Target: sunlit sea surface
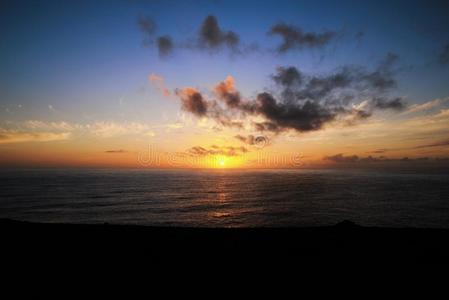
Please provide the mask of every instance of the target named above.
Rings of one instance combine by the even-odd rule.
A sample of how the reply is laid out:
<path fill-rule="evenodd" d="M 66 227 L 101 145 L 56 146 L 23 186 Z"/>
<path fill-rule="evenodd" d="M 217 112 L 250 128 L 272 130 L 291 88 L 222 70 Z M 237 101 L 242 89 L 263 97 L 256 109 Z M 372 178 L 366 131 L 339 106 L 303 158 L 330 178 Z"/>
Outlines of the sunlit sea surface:
<path fill-rule="evenodd" d="M 348 170 L 258 170 L 254 171 L 216 170 L 72 170 L 53 169 L 49 170 L 0 170 L 0 217 L 41 222 L 136 224 L 164 226 L 240 227 L 277 226 L 309 226 L 332 225 L 346 219 L 351 220 L 361 225 L 403 227 L 440 227 L 449 228 L 449 174 L 437 173 Z"/>

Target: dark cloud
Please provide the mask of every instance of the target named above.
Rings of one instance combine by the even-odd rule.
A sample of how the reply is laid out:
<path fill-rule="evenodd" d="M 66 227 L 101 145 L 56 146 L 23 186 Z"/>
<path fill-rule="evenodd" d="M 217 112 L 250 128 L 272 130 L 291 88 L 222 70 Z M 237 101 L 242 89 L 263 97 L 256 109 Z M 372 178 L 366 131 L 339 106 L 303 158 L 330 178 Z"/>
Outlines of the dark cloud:
<path fill-rule="evenodd" d="M 270 141 L 268 137 L 267 136 L 259 135 L 260 136 L 249 135 L 245 136 L 241 135 L 236 135 L 235 138 L 240 141 L 248 145 L 257 147 L 258 148 L 262 148 L 268 146 L 270 143 Z"/>
<path fill-rule="evenodd" d="M 308 32 L 304 32 L 301 28 L 290 25 L 280 23 L 273 26 L 268 33 L 271 35 L 278 35 L 282 38 L 282 42 L 277 50 L 280 54 L 294 49 L 311 48 L 317 48 L 322 47 L 328 44 L 332 39 L 336 37 L 336 32 L 332 31 L 325 31 L 321 33 Z"/>
<path fill-rule="evenodd" d="M 400 110 L 406 107 L 403 99 L 398 97 L 391 99 L 382 95 L 387 86 L 373 83 L 373 73 L 378 78 L 384 76 L 393 81 L 391 67 L 398 57 L 389 53 L 386 58 L 382 60 L 375 72 L 369 72 L 361 68 L 353 67 L 344 67 L 332 74 L 324 76 L 307 76 L 294 67 L 278 68 L 277 73 L 272 76 L 273 80 L 280 88 L 280 94 L 276 97 L 271 93 L 265 92 L 258 95 L 251 113 L 263 116 L 267 122 L 254 123 L 256 130 L 277 132 L 287 129 L 293 129 L 300 132 L 319 130 L 327 123 L 331 122 L 343 116 L 347 117 L 347 124 L 370 117 L 375 109 L 385 109 Z M 364 97 L 369 99 L 362 108 L 355 108 L 350 106 L 349 101 Z"/>
<path fill-rule="evenodd" d="M 144 46 L 151 46 L 156 44 L 160 56 L 163 57 L 169 55 L 172 51 L 174 47 L 173 41 L 169 35 L 163 35 L 156 38 L 155 36 L 157 29 L 157 25 L 152 19 L 148 17 L 140 16 L 137 22 L 140 29 L 145 35 L 143 42 Z"/>
<path fill-rule="evenodd" d="M 182 104 L 182 108 L 186 111 L 200 117 L 205 116 L 208 110 L 210 103 L 205 100 L 200 92 L 195 89 L 191 88 L 185 88 L 181 90 L 176 90 L 176 94 L 180 97 Z"/>
<path fill-rule="evenodd" d="M 239 120 L 250 120 L 257 131 L 279 133 L 286 130 L 294 130 L 298 132 L 303 132 L 319 130 L 331 122 L 340 122 L 344 125 L 352 125 L 371 116 L 375 110 L 402 110 L 406 106 L 403 99 L 399 97 L 391 98 L 385 92 L 394 85 L 388 84 L 379 84 L 378 78 L 384 77 L 385 81 L 394 81 L 392 66 L 398 58 L 393 54 L 388 54 L 373 72 L 360 67 L 345 66 L 328 75 L 320 76 L 315 75 L 310 76 L 293 67 L 280 67 L 271 77 L 275 83 L 276 91 L 259 93 L 253 100 L 244 99 L 235 87 L 233 78 L 229 76 L 215 87 L 213 91 L 218 100 L 206 102 L 200 94 L 181 97 L 184 109 L 200 116 L 206 116 L 216 120 L 221 126 L 243 128 L 243 123 Z M 263 120 L 251 120 L 254 116 Z"/>
<path fill-rule="evenodd" d="M 145 17 L 140 17 L 137 22 L 140 29 L 144 32 L 145 36 L 143 42 L 145 46 L 156 46 L 159 51 L 159 55 L 162 57 L 166 56 L 175 50 L 175 46 L 194 50 L 203 49 L 211 51 L 218 51 L 222 49 L 227 48 L 231 50 L 233 54 L 237 54 L 242 55 L 255 52 L 260 50 L 257 43 L 247 44 L 241 43 L 239 35 L 232 31 L 223 30 L 220 26 L 216 17 L 212 15 L 210 15 L 205 18 L 200 27 L 197 34 L 193 39 L 187 37 L 185 40 L 175 44 L 170 35 L 160 35 L 156 37 L 157 29 L 157 25 L 151 18 Z"/>
<path fill-rule="evenodd" d="M 374 98 L 372 101 L 375 108 L 382 109 L 390 109 L 399 111 L 405 109 L 406 105 L 401 97 L 397 97 L 392 99 L 378 98 Z"/>
<path fill-rule="evenodd" d="M 393 68 L 399 60 L 399 56 L 393 53 L 388 53 L 385 57 L 380 63 L 377 69 L 373 72 L 364 74 L 361 78 L 363 79 L 373 87 L 382 91 L 396 86 L 396 81 L 394 77 L 394 73 Z"/>
<path fill-rule="evenodd" d="M 302 81 L 302 74 L 294 67 L 278 67 L 277 69 L 277 73 L 271 77 L 278 84 L 287 87 L 289 87 L 293 85 L 301 85 Z"/>
<path fill-rule="evenodd" d="M 240 135 L 236 135 L 235 138 L 244 143 L 250 145 L 254 145 L 255 143 L 255 137 L 252 135 L 244 136 Z"/>
<path fill-rule="evenodd" d="M 241 99 L 240 94 L 235 88 L 234 84 L 234 80 L 232 76 L 228 76 L 225 81 L 220 82 L 220 83 L 215 86 L 214 91 L 219 99 L 225 102 L 228 107 L 233 108 L 238 107 L 241 103 Z"/>
<path fill-rule="evenodd" d="M 307 101 L 302 104 L 280 103 L 269 93 L 262 93 L 257 96 L 257 100 L 258 105 L 257 112 L 272 123 L 267 124 L 272 128 L 264 128 L 264 130 L 269 129 L 273 129 L 270 131 L 275 131 L 279 128 L 290 128 L 299 131 L 306 131 L 317 130 L 321 128 L 323 124 L 332 120 L 335 118 L 335 113 L 331 110 L 327 109 L 318 103 L 310 101 Z"/>
<path fill-rule="evenodd" d="M 308 78 L 308 81 L 305 86 L 301 89 L 297 89 L 295 96 L 299 99 L 317 100 L 322 99 L 327 96 L 336 89 L 348 87 L 354 80 L 357 76 L 356 72 L 352 68 L 346 67 L 340 70 L 336 73 L 325 76 L 315 76 Z"/>
<path fill-rule="evenodd" d="M 248 150 L 244 147 L 222 146 L 224 147 L 213 145 L 209 148 L 202 147 L 200 146 L 196 146 L 191 148 L 187 150 L 187 154 L 191 155 L 192 156 L 202 156 L 215 155 L 234 156 L 238 156 L 248 152 Z"/>
<path fill-rule="evenodd" d="M 250 53 L 270 50 L 262 47 L 256 42 L 248 43 L 242 42 L 239 35 L 235 32 L 221 28 L 217 18 L 212 15 L 208 15 L 203 21 L 195 37 L 188 37 L 176 44 L 179 47 L 191 49 L 205 49 L 213 52 L 226 48 L 230 49 L 232 54 L 243 55 Z M 311 32 L 304 32 L 301 28 L 281 23 L 273 25 L 267 34 L 272 35 L 277 35 L 282 38 L 282 42 L 277 51 L 281 53 L 294 49 L 311 48 L 320 48 L 330 43 L 340 33 L 333 31 L 324 31 L 319 33 Z M 160 56 L 164 56 L 171 53 L 174 49 L 174 43 L 171 37 L 167 35 L 160 35 L 156 38 L 157 29 L 157 25 L 151 18 L 142 16 L 137 21 L 138 26 L 145 35 L 144 46 L 154 46 L 158 47 Z"/>
<path fill-rule="evenodd" d="M 173 43 L 171 37 L 167 35 L 163 36 L 158 37 L 157 42 L 158 49 L 159 53 L 159 55 L 163 57 L 168 55 L 171 54 L 171 53 L 173 49 Z"/>
<path fill-rule="evenodd" d="M 359 159 L 360 158 L 356 155 L 349 156 L 345 156 L 342 154 L 338 154 L 331 156 L 327 156 L 323 159 L 326 160 L 338 163 L 350 163 L 357 162 Z"/>
<path fill-rule="evenodd" d="M 276 124 L 277 123 L 269 122 L 255 122 L 253 123 L 255 130 L 260 131 L 264 131 L 279 132 L 281 131 L 281 127 Z"/>
<path fill-rule="evenodd" d="M 449 62 L 449 43 L 442 48 L 439 54 L 439 62 L 444 65 L 448 64 Z"/>
<path fill-rule="evenodd" d="M 156 24 L 152 19 L 148 17 L 140 16 L 137 22 L 139 27 L 148 37 L 152 37 L 155 33 L 157 28 Z"/>
<path fill-rule="evenodd" d="M 239 121 L 232 120 L 228 117 L 224 116 L 217 116 L 215 119 L 219 124 L 225 127 L 229 127 L 234 128 L 241 129 L 244 127 L 243 122 Z"/>
<path fill-rule="evenodd" d="M 356 40 L 360 42 L 365 36 L 365 32 L 363 31 L 360 31 L 356 32 L 354 36 Z"/>
<path fill-rule="evenodd" d="M 235 32 L 231 31 L 224 31 L 221 29 L 215 16 L 210 15 L 205 18 L 202 24 L 199 31 L 199 45 L 204 48 L 211 49 L 218 49 L 224 46 L 234 49 L 238 46 L 240 41 L 239 36 Z"/>

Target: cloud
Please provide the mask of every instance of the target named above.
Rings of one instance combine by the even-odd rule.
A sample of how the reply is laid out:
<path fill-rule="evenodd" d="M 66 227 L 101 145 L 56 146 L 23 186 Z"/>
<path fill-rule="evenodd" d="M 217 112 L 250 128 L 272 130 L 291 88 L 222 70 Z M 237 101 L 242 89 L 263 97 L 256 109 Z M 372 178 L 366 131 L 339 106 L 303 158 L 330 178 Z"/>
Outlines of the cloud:
<path fill-rule="evenodd" d="M 203 97 L 201 93 L 197 90 L 193 88 L 187 87 L 176 91 L 176 94 L 180 97 L 182 104 L 182 108 L 186 111 L 200 117 L 205 116 L 207 112 L 210 105 Z"/>
<path fill-rule="evenodd" d="M 139 135 L 145 137 L 153 137 L 157 135 L 148 124 L 136 122 L 130 122 L 120 123 L 109 121 L 99 121 L 85 124 L 71 123 L 63 121 L 57 122 L 49 122 L 37 120 L 29 120 L 21 122 L 10 122 L 7 129 L 0 127 L 1 143 L 6 143 L 26 141 L 51 141 L 64 140 L 78 136 L 91 135 L 102 138 L 109 138 L 117 136 L 130 135 Z"/>
<path fill-rule="evenodd" d="M 60 141 L 69 139 L 71 135 L 69 132 L 56 133 L 52 132 L 24 132 L 13 130 L 0 129 L 0 144 L 18 143 L 25 142 L 41 142 Z"/>
<path fill-rule="evenodd" d="M 164 78 L 153 73 L 152 73 L 148 76 L 148 80 L 153 84 L 155 88 L 159 90 L 163 95 L 167 97 L 171 95 L 170 91 L 166 86 L 164 80 Z"/>
<path fill-rule="evenodd" d="M 402 98 L 398 97 L 396 98 L 391 99 L 379 98 L 374 98 L 372 101 L 375 108 L 383 109 L 387 109 L 398 110 L 396 111 L 402 110 L 405 108 L 405 104 Z"/>
<path fill-rule="evenodd" d="M 350 163 L 357 162 L 359 159 L 360 158 L 356 155 L 349 156 L 345 156 L 342 154 L 338 154 L 331 156 L 327 156 L 323 159 L 326 160 L 338 163 Z"/>
<path fill-rule="evenodd" d="M 282 23 L 278 23 L 271 27 L 268 33 L 270 35 L 278 35 L 282 38 L 282 42 L 276 50 L 280 53 L 284 53 L 291 50 L 295 49 L 312 48 L 319 48 L 324 46 L 330 43 L 332 39 L 336 38 L 336 32 L 332 31 L 325 31 L 321 33 L 308 32 L 304 32 L 301 28 L 286 24 Z"/>
<path fill-rule="evenodd" d="M 240 40 L 239 36 L 235 32 L 231 31 L 225 31 L 221 29 L 215 16 L 210 15 L 205 18 L 202 24 L 199 31 L 199 35 L 198 39 L 200 47 L 205 49 L 214 50 L 222 48 L 226 46 L 227 47 L 234 50 L 238 47 Z"/>
<path fill-rule="evenodd" d="M 441 105 L 449 101 L 449 98 L 444 98 L 446 99 L 435 99 L 424 103 L 411 105 L 404 113 L 405 114 L 418 113 L 416 112 L 426 111 L 432 109 Z"/>
<path fill-rule="evenodd" d="M 391 162 L 416 162 L 429 161 L 431 158 L 425 157 L 411 158 L 407 157 L 399 158 L 390 158 L 383 156 L 376 157 L 370 156 L 364 157 L 360 157 L 356 155 L 350 155 L 346 156 L 342 154 L 335 154 L 337 155 L 323 157 L 323 160 L 328 161 L 335 163 L 350 164 L 368 163 Z"/>
<path fill-rule="evenodd" d="M 395 64 L 399 61 L 399 56 L 393 53 L 388 53 L 385 57 L 380 63 L 377 69 L 370 73 L 365 74 L 360 77 L 372 86 L 372 87 L 383 91 L 387 89 L 395 87 L 397 83 L 393 76 L 393 68 Z"/>
<path fill-rule="evenodd" d="M 381 149 L 377 149 L 370 152 L 371 153 L 379 154 L 384 153 L 393 149 L 383 148 L 379 148 Z"/>
<path fill-rule="evenodd" d="M 196 146 L 191 148 L 187 150 L 187 154 L 191 155 L 192 156 L 202 156 L 215 155 L 234 156 L 238 156 L 248 152 L 248 149 L 244 147 L 222 146 L 219 146 L 213 145 L 209 148 L 202 147 L 200 146 Z"/>
<path fill-rule="evenodd" d="M 252 100 L 244 99 L 236 88 L 233 77 L 229 76 L 223 81 L 217 84 L 213 90 L 216 99 L 206 100 L 198 90 L 191 88 L 180 90 L 177 94 L 181 100 L 183 109 L 197 116 L 214 119 L 219 124 L 226 127 L 243 127 L 245 123 L 251 123 L 255 130 L 279 133 L 286 130 L 293 130 L 300 132 L 320 130 L 327 124 L 334 122 L 341 122 L 346 125 L 351 125 L 368 118 L 377 110 L 386 110 L 399 111 L 405 109 L 406 105 L 402 97 L 389 97 L 386 92 L 395 85 L 392 67 L 399 57 L 389 53 L 372 72 L 363 68 L 354 66 L 345 66 L 327 75 L 309 75 L 292 66 L 288 67 L 279 67 L 271 77 L 275 84 L 276 90 L 261 92 Z"/>
<path fill-rule="evenodd" d="M 294 67 L 278 67 L 277 70 L 277 74 L 273 75 L 272 74 L 272 79 L 278 84 L 287 88 L 295 85 L 300 86 L 302 83 L 302 74 Z"/>
<path fill-rule="evenodd" d="M 255 137 L 252 135 L 244 136 L 240 135 L 236 135 L 235 138 L 244 143 L 250 145 L 254 145 L 255 143 Z"/>
<path fill-rule="evenodd" d="M 92 134 L 96 136 L 104 138 L 108 138 L 116 136 L 128 135 L 133 134 L 142 134 L 148 136 L 154 136 L 154 132 L 150 128 L 148 125 L 141 123 L 136 122 L 122 123 L 111 122 L 99 121 L 101 122 L 96 122 L 92 124 L 85 125 L 85 129 Z"/>
<path fill-rule="evenodd" d="M 162 36 L 159 36 L 157 39 L 157 43 L 159 54 L 161 57 L 165 57 L 169 55 L 173 50 L 174 47 L 173 42 L 170 36 L 166 35 Z"/>
<path fill-rule="evenodd" d="M 235 88 L 234 82 L 234 78 L 232 76 L 228 76 L 226 79 L 215 86 L 214 91 L 218 98 L 226 103 L 227 106 L 231 108 L 237 107 L 240 105 L 241 99 L 240 94 Z"/>
<path fill-rule="evenodd" d="M 118 154 L 127 153 L 127 151 L 122 149 L 118 149 L 120 150 L 106 150 L 105 153 L 112 154 Z"/>
<path fill-rule="evenodd" d="M 138 19 L 137 23 L 142 32 L 144 32 L 148 37 L 152 37 L 155 34 L 157 27 L 156 23 L 149 17 L 141 16 Z"/>
<path fill-rule="evenodd" d="M 236 121 L 229 118 L 229 117 L 217 115 L 214 119 L 218 122 L 217 123 L 225 127 L 235 128 L 239 129 L 243 129 L 244 127 L 244 123 L 240 121 Z"/>
<path fill-rule="evenodd" d="M 245 136 L 241 135 L 235 135 L 234 137 L 238 140 L 248 145 L 257 147 L 258 148 L 262 148 L 267 146 L 270 145 L 270 140 L 267 136 L 259 135 L 260 136 L 249 135 Z"/>
<path fill-rule="evenodd" d="M 265 92 L 259 94 L 257 97 L 257 112 L 271 122 L 266 123 L 270 127 L 264 126 L 263 130 L 277 131 L 280 129 L 285 129 L 287 128 L 294 129 L 300 132 L 320 129 L 324 123 L 334 120 L 336 116 L 335 112 L 326 108 L 320 104 L 312 101 L 307 101 L 302 104 L 279 103 L 271 94 Z"/>
<path fill-rule="evenodd" d="M 444 140 L 428 144 L 422 145 L 417 146 L 412 149 L 418 149 L 434 147 L 444 147 L 449 146 L 449 139 L 445 140 Z"/>
<path fill-rule="evenodd" d="M 444 45 L 440 51 L 438 59 L 439 59 L 440 64 L 445 65 L 449 63 L 449 43 L 445 45 Z"/>
<path fill-rule="evenodd" d="M 184 124 L 180 122 L 176 122 L 174 123 L 170 123 L 165 126 L 169 129 L 179 129 L 184 127 Z"/>
<path fill-rule="evenodd" d="M 78 124 L 72 124 L 64 121 L 56 122 L 46 122 L 38 120 L 27 120 L 29 121 L 24 121 L 21 127 L 23 127 L 27 129 L 38 130 L 42 130 L 71 131 L 78 129 L 82 126 Z"/>
<path fill-rule="evenodd" d="M 139 16 L 137 23 L 139 27 L 144 34 L 143 45 L 148 47 L 156 44 L 160 57 L 165 57 L 169 55 L 173 51 L 174 45 L 172 38 L 168 35 L 163 35 L 156 37 L 157 26 L 155 22 L 151 18 L 143 16 Z"/>
<path fill-rule="evenodd" d="M 57 112 L 57 110 L 52 106 L 54 105 L 48 105 L 48 109 L 53 112 Z"/>
<path fill-rule="evenodd" d="M 443 119 L 445 119 L 449 117 L 449 109 L 441 109 L 440 111 L 431 117 L 431 120 L 436 121 Z"/>

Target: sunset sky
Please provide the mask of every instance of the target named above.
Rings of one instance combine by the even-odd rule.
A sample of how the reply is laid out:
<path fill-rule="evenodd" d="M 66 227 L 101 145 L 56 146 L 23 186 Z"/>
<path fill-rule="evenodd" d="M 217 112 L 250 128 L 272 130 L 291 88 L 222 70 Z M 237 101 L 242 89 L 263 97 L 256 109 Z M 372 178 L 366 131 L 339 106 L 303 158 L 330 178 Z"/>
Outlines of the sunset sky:
<path fill-rule="evenodd" d="M 260 1 L 125 1 L 7 1 L 0 3 L 0 167 L 59 167 L 226 168 L 275 168 L 418 163 L 447 163 L 449 155 L 449 1 Z"/>

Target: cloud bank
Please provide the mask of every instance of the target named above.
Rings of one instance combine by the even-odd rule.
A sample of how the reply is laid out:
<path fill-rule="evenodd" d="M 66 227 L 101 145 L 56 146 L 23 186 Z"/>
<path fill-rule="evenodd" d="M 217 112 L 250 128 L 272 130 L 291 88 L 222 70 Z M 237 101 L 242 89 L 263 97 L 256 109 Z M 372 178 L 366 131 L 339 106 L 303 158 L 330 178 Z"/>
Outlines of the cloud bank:
<path fill-rule="evenodd" d="M 253 99 L 244 99 L 236 88 L 233 77 L 229 76 L 213 88 L 213 98 L 207 98 L 203 93 L 196 89 L 188 87 L 177 91 L 177 95 L 181 99 L 182 109 L 198 117 L 205 117 L 213 119 L 223 126 L 232 127 L 250 121 L 255 131 L 265 131 L 277 133 L 288 130 L 293 130 L 297 132 L 305 132 L 319 130 L 326 125 L 336 121 L 345 122 L 348 126 L 369 117 L 377 110 L 402 111 L 406 106 L 403 98 L 389 96 L 387 92 L 397 85 L 394 76 L 394 65 L 399 58 L 393 54 L 388 54 L 379 64 L 377 68 L 371 71 L 361 67 L 351 66 L 345 66 L 328 75 L 309 75 L 292 66 L 288 67 L 280 67 L 271 77 L 275 84 L 277 91 L 269 92 L 261 92 Z"/>
<path fill-rule="evenodd" d="M 431 158 L 426 157 L 412 158 L 407 157 L 399 158 L 388 158 L 384 156 L 375 157 L 371 156 L 364 157 L 360 157 L 356 155 L 350 155 L 346 156 L 342 154 L 335 154 L 337 155 L 323 157 L 325 161 L 329 161 L 334 163 L 351 164 L 368 163 L 391 162 L 418 162 L 427 161 Z"/>

